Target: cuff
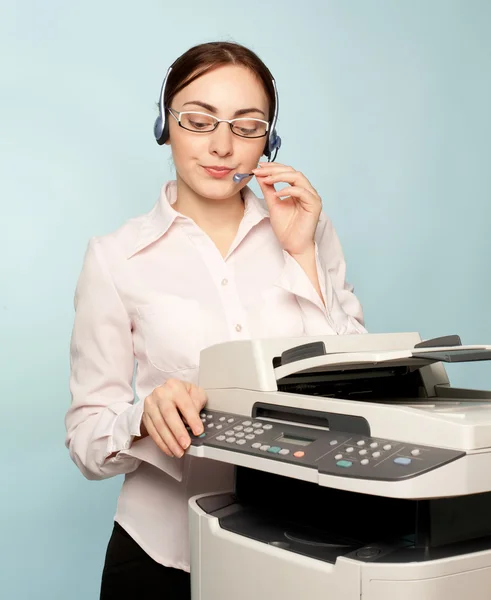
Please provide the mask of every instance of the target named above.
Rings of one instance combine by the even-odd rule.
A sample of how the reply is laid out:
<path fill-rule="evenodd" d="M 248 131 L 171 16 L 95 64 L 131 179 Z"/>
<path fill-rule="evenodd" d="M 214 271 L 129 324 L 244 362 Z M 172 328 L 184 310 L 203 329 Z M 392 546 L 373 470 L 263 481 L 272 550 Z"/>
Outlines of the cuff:
<path fill-rule="evenodd" d="M 278 281 L 277 285 L 299 297 L 304 299 L 310 302 L 320 309 L 327 318 L 327 308 L 330 303 L 329 293 L 326 287 L 326 278 L 319 259 L 318 245 L 315 241 L 315 259 L 317 271 L 317 275 L 324 303 L 322 301 L 305 271 L 299 264 L 287 251 L 283 251 L 285 265 Z"/>
<path fill-rule="evenodd" d="M 182 459 L 169 457 L 165 455 L 149 436 L 148 436 L 133 443 L 134 437 L 141 435 L 141 425 L 144 406 L 144 401 L 140 401 L 125 410 L 119 413 L 114 423 L 113 432 L 110 438 L 112 447 L 111 453 L 118 452 L 118 454 L 114 457 L 113 461 L 123 460 L 129 457 L 152 465 L 178 481 L 182 481 L 183 476 L 184 456 Z"/>
<path fill-rule="evenodd" d="M 141 461 L 152 465 L 181 483 L 183 478 L 184 462 L 186 458 L 186 454 L 181 458 L 172 458 L 165 455 L 155 443 L 149 435 L 133 444 L 128 450 L 123 450 L 117 455 L 122 457 L 127 456 L 135 458 Z"/>
<path fill-rule="evenodd" d="M 108 453 L 110 454 L 130 448 L 134 437 L 140 435 L 140 431 L 144 404 L 141 400 L 130 406 L 121 404 L 116 404 L 108 407 L 117 414 L 116 418 L 113 422 L 112 432 L 109 437 L 108 446 Z"/>

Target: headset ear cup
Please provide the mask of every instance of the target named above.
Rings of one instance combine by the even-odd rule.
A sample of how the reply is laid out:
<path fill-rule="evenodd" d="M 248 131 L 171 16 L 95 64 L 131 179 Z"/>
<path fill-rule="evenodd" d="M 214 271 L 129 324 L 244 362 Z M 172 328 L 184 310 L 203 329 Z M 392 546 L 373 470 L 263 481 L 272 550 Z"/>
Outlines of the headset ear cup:
<path fill-rule="evenodd" d="M 167 118 L 163 119 L 159 114 L 155 122 L 154 129 L 154 135 L 156 140 L 159 145 L 163 145 L 167 141 L 169 134 L 168 130 L 169 130 L 168 122 Z"/>
<path fill-rule="evenodd" d="M 281 138 L 277 135 L 276 130 L 274 130 L 269 137 L 264 150 L 264 155 L 269 159 L 274 151 L 279 149 L 281 145 Z"/>
<path fill-rule="evenodd" d="M 161 116 L 159 115 L 155 121 L 154 128 L 154 136 L 158 144 L 161 144 L 161 140 L 163 131 L 163 125 Z"/>

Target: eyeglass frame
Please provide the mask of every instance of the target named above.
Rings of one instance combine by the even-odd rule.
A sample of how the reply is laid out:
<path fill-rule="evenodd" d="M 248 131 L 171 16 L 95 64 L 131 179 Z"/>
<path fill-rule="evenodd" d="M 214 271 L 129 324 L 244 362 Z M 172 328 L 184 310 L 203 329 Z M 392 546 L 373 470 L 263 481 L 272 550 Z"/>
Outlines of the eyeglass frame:
<path fill-rule="evenodd" d="M 175 119 L 180 127 L 188 131 L 201 134 L 210 133 L 216 130 L 221 122 L 225 122 L 229 124 L 231 132 L 235 135 L 247 139 L 259 139 L 266 136 L 268 134 L 270 127 L 269 121 L 251 117 L 239 117 L 231 120 L 218 118 L 213 115 L 199 111 L 178 111 L 169 107 L 166 108 Z M 181 124 L 181 114 L 198 114 L 212 118 L 216 121 L 215 126 L 210 130 L 204 131 L 188 129 Z M 245 136 L 235 132 L 233 129 L 233 124 L 237 121 L 251 121 L 251 120 L 266 124 L 266 131 L 262 134 L 258 136 Z M 174 112 L 178 114 L 177 118 Z"/>

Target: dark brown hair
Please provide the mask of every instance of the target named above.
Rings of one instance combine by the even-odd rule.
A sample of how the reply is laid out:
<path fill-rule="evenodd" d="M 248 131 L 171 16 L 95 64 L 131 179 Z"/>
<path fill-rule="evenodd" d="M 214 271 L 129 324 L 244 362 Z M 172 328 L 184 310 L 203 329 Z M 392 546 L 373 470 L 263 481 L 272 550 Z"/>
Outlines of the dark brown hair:
<path fill-rule="evenodd" d="M 236 65 L 248 68 L 256 75 L 263 85 L 269 101 L 269 121 L 273 119 L 275 104 L 275 94 L 270 71 L 260 58 L 251 50 L 239 44 L 230 42 L 209 42 L 194 46 L 188 50 L 177 59 L 172 66 L 172 70 L 168 77 L 163 105 L 168 108 L 174 96 L 185 87 L 205 73 L 225 65 Z"/>

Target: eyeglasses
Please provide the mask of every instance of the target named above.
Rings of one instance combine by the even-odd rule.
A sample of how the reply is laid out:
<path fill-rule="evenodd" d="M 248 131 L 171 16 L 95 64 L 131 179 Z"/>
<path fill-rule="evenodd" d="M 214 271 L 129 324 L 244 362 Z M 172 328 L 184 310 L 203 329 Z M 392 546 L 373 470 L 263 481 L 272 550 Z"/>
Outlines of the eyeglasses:
<path fill-rule="evenodd" d="M 250 138 L 258 138 L 263 137 L 267 134 L 269 127 L 269 122 L 260 119 L 252 118 L 238 118 L 230 120 L 220 119 L 207 113 L 186 111 L 182 112 L 175 111 L 174 109 L 168 108 L 169 112 L 176 120 L 180 127 L 193 132 L 202 133 L 207 133 L 215 130 L 221 122 L 225 122 L 229 124 L 232 133 L 241 137 Z"/>

